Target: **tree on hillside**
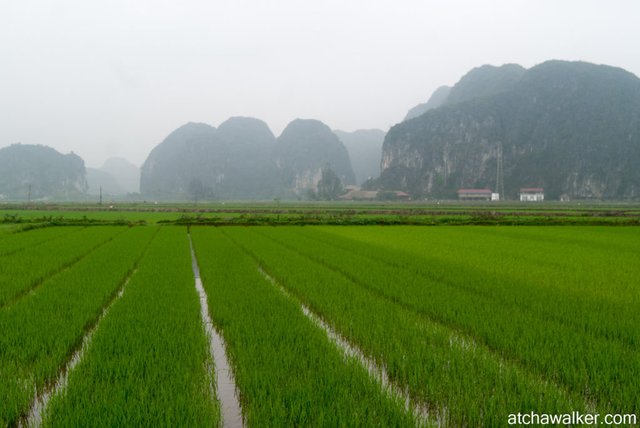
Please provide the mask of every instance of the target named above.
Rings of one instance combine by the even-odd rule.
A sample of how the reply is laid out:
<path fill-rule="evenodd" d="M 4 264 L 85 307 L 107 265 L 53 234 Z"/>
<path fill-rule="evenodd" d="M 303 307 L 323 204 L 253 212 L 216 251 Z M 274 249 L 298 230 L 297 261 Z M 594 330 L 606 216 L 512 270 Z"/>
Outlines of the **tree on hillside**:
<path fill-rule="evenodd" d="M 344 192 L 344 188 L 340 179 L 330 167 L 329 164 L 326 164 L 322 169 L 322 174 L 317 186 L 317 195 L 320 200 L 330 200 L 335 199 Z"/>

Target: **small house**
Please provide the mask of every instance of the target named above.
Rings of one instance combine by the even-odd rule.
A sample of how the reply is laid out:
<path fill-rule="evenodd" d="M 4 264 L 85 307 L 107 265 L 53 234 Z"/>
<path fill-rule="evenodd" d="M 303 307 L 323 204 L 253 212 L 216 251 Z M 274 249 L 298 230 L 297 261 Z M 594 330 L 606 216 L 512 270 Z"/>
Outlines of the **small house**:
<path fill-rule="evenodd" d="M 540 202 L 544 201 L 544 188 L 521 188 L 519 193 L 520 197 L 520 201 L 533 202 Z"/>

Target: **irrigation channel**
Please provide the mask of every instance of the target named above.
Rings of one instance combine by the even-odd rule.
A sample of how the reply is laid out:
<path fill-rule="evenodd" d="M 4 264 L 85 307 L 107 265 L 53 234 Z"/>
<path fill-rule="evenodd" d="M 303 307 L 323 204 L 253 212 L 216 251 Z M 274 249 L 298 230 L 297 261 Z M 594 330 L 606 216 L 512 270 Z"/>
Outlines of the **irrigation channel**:
<path fill-rule="evenodd" d="M 444 411 L 434 418 L 432 414 L 430 414 L 425 406 L 411 399 L 408 393 L 397 385 L 392 382 L 385 368 L 376 364 L 376 362 L 369 358 L 358 348 L 349 342 L 337 332 L 319 316 L 289 293 L 278 281 L 266 272 L 259 266 L 259 272 L 275 287 L 285 296 L 299 305 L 303 314 L 319 328 L 324 331 L 330 341 L 348 358 L 353 358 L 357 361 L 367 370 L 369 374 L 381 387 L 384 392 L 395 398 L 399 398 L 404 402 L 406 410 L 411 410 L 418 420 L 419 426 L 436 426 L 440 427 L 444 425 L 445 415 Z"/>
<path fill-rule="evenodd" d="M 240 428 L 244 427 L 242 416 L 241 407 L 236 392 L 236 387 L 232 371 L 226 356 L 224 340 L 216 330 L 209 314 L 209 310 L 207 300 L 207 296 L 202 283 L 197 258 L 193 246 L 190 233 L 189 239 L 192 261 L 192 266 L 195 279 L 195 286 L 200 298 L 202 321 L 205 327 L 206 332 L 210 342 L 210 351 L 214 360 L 216 385 L 216 395 L 220 401 L 222 424 L 223 428 Z"/>

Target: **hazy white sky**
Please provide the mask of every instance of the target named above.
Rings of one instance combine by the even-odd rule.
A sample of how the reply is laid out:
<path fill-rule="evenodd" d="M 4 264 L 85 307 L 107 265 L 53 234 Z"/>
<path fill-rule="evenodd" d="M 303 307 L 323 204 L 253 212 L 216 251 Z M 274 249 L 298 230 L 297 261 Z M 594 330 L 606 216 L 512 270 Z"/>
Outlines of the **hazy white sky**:
<path fill-rule="evenodd" d="M 437 86 L 454 83 L 471 68 L 484 64 L 519 63 L 527 68 L 549 59 L 581 60 L 614 65 L 640 75 L 640 0 L 533 0 L 525 1 L 459 0 L 328 0 L 316 1 L 284 0 L 0 0 L 0 148 L 16 142 L 49 145 L 65 153 L 73 151 L 83 157 L 88 166 L 100 166 L 105 159 L 116 154 L 140 165 L 150 150 L 175 128 L 189 121 L 204 122 L 217 126 L 231 116 L 252 116 L 265 120 L 277 136 L 293 118 L 317 118 L 335 129 L 387 128 L 402 120 L 408 109 L 426 100 Z"/>

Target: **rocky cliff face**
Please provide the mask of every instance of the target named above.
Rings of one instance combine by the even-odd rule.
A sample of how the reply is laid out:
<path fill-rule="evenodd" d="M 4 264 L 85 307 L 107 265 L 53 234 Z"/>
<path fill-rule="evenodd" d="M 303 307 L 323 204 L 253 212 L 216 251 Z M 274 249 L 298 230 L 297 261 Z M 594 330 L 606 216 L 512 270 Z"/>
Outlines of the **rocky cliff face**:
<path fill-rule="evenodd" d="M 343 144 L 328 126 L 317 120 L 310 120 L 296 119 L 289 124 L 277 139 L 275 153 L 275 160 L 282 182 L 282 190 L 286 193 L 302 196 L 307 190 L 317 191 L 317 186 L 322 176 L 322 169 L 328 167 L 336 174 L 343 184 L 355 184 L 355 177 L 351 165 L 349 155 Z"/>
<path fill-rule="evenodd" d="M 473 85 L 473 95 L 458 91 L 459 102 L 450 101 L 456 90 L 454 86 L 445 105 L 393 127 L 388 133 L 383 146 L 382 174 L 376 185 L 381 188 L 406 190 L 417 196 L 454 198 L 457 189 L 465 187 L 496 187 L 498 152 L 502 151 L 505 193 L 508 198 L 515 199 L 520 187 L 544 187 L 548 199 L 555 199 L 565 196 L 573 198 L 620 199 L 640 197 L 640 115 L 640 79 L 622 69 L 577 62 L 549 61 L 524 72 L 515 83 L 508 78 L 505 91 L 496 86 L 486 95 L 478 94 L 477 85 Z"/>

